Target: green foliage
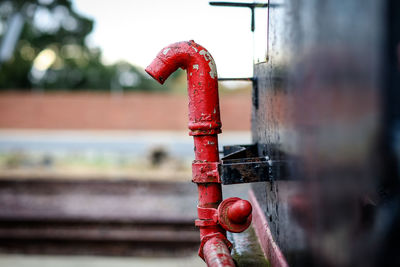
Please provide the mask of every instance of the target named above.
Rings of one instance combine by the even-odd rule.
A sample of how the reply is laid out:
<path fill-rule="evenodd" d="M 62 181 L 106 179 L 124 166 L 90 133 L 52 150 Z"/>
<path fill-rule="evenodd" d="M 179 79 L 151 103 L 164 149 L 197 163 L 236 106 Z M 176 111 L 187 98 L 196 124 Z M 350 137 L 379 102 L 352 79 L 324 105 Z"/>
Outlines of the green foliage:
<path fill-rule="evenodd" d="M 0 69 L 0 89 L 8 89 L 29 90 L 33 88 L 48 90 L 66 89 L 75 90 L 87 89 L 94 90 L 165 90 L 136 67 L 126 62 L 121 62 L 108 66 L 101 63 L 101 50 L 88 47 L 84 40 L 93 29 L 94 21 L 74 12 L 70 0 L 28 0 L 22 1 L 0 0 L 0 35 L 4 36 L 8 19 L 17 12 L 21 12 L 25 20 L 24 26 L 12 57 L 8 62 L 4 62 Z M 42 51 L 50 51 L 53 58 L 52 64 L 47 69 L 36 69 L 34 62 Z"/>

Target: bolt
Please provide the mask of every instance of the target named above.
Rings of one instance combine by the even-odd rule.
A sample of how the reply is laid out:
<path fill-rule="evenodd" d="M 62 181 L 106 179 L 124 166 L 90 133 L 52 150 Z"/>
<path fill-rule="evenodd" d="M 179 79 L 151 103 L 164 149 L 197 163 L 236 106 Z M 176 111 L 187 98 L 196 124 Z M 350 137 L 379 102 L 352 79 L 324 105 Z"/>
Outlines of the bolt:
<path fill-rule="evenodd" d="M 245 200 L 238 200 L 228 208 L 227 214 L 230 221 L 240 224 L 245 222 L 250 215 L 252 211 L 252 208 L 251 203 Z"/>

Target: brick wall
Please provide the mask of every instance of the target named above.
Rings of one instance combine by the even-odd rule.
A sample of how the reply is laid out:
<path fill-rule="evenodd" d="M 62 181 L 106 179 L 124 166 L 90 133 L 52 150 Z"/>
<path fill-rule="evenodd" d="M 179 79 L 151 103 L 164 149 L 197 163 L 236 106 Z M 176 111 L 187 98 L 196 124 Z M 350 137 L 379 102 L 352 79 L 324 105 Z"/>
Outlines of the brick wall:
<path fill-rule="evenodd" d="M 186 95 L 130 93 L 123 96 L 113 96 L 107 93 L 47 93 L 43 94 L 21 93 L 9 93 L 0 93 L 0 128 L 29 129 L 89 129 L 118 130 L 183 130 L 187 129 L 188 100 Z M 238 94 L 220 96 L 223 130 L 250 130 L 251 95 L 242 93 Z"/>

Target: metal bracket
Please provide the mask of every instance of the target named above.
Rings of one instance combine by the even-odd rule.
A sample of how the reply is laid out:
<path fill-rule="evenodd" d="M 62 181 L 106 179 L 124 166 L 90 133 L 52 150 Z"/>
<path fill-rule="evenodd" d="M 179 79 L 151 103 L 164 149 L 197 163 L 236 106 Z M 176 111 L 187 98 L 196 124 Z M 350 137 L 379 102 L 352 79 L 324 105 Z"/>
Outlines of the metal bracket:
<path fill-rule="evenodd" d="M 284 160 L 272 160 L 268 157 L 259 157 L 257 145 L 238 145 L 236 146 L 224 146 L 224 156 L 221 160 L 219 168 L 221 183 L 225 185 L 229 184 L 246 183 L 271 181 L 288 179 L 288 161 Z"/>
<path fill-rule="evenodd" d="M 238 7 L 243 7 L 250 8 L 251 10 L 251 31 L 254 32 L 255 28 L 255 14 L 254 9 L 257 8 L 266 8 L 270 5 L 267 3 L 248 3 L 230 2 L 209 2 L 210 5 L 215 6 L 219 6 Z"/>

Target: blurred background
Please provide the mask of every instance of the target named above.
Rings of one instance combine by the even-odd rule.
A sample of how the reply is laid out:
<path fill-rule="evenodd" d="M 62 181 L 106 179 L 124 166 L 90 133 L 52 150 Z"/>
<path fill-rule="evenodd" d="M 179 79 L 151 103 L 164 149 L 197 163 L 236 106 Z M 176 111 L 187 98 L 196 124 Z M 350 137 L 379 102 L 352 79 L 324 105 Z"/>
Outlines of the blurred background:
<path fill-rule="evenodd" d="M 206 47 L 215 59 L 220 77 L 251 77 L 254 54 L 253 37 L 250 31 L 250 12 L 234 9 L 230 12 L 209 6 L 208 1 L 37 0 L 19 1 L 1 0 L 0 5 L 0 156 L 0 266 L 7 266 L 132 266 L 158 266 L 161 258 L 165 266 L 205 265 L 196 255 L 199 239 L 193 224 L 197 195 L 195 185 L 190 183 L 193 146 L 187 130 L 187 111 L 186 72 L 177 70 L 162 87 L 143 71 L 162 47 L 174 42 L 192 39 Z M 251 83 L 245 82 L 220 83 L 221 118 L 223 123 L 220 145 L 250 143 Z M 225 192 L 246 197 L 247 188 L 230 186 Z M 119 256 L 135 256 L 132 258 L 119 258 Z"/>
<path fill-rule="evenodd" d="M 228 52 L 227 43 L 242 39 L 231 33 L 231 41 L 209 29 L 218 22 L 204 23 L 203 16 L 217 9 L 208 6 L 208 1 L 194 1 L 192 6 L 186 1 L 168 1 L 168 9 L 164 1 L 99 1 L 43 1 L 0 1 L 1 22 L 0 31 L 2 35 L 0 85 L 1 90 L 0 107 L 1 112 L 0 123 L 1 129 L 0 146 L 2 173 L 21 173 L 25 170 L 31 175 L 33 171 L 72 173 L 119 173 L 126 170 L 125 174 L 132 175 L 131 167 L 144 169 L 144 158 L 150 159 L 155 154 L 170 156 L 179 171 L 186 170 L 189 165 L 186 159 L 192 157 L 191 140 L 185 133 L 187 121 L 186 75 L 184 71 L 176 72 L 163 87 L 150 78 L 143 70 L 161 48 L 170 43 L 191 38 L 211 46 L 210 51 L 223 49 L 222 55 L 215 54 L 217 64 L 228 77 L 251 76 L 252 57 L 246 57 L 242 67 L 236 68 L 231 55 L 235 53 L 236 45 Z M 226 142 L 239 138 L 248 143 L 250 124 L 250 83 L 220 83 L 223 129 Z M 197 22 L 182 23 L 184 17 L 192 14 L 196 10 Z M 250 21 L 248 12 L 240 12 L 246 20 L 245 26 Z M 238 23 L 235 17 L 226 18 L 229 23 Z M 215 18 L 221 17 L 221 10 L 217 11 Z M 249 34 L 248 28 L 243 28 L 243 33 Z M 251 38 L 243 43 L 249 46 Z M 204 12 L 197 10 L 197 4 Z"/>

